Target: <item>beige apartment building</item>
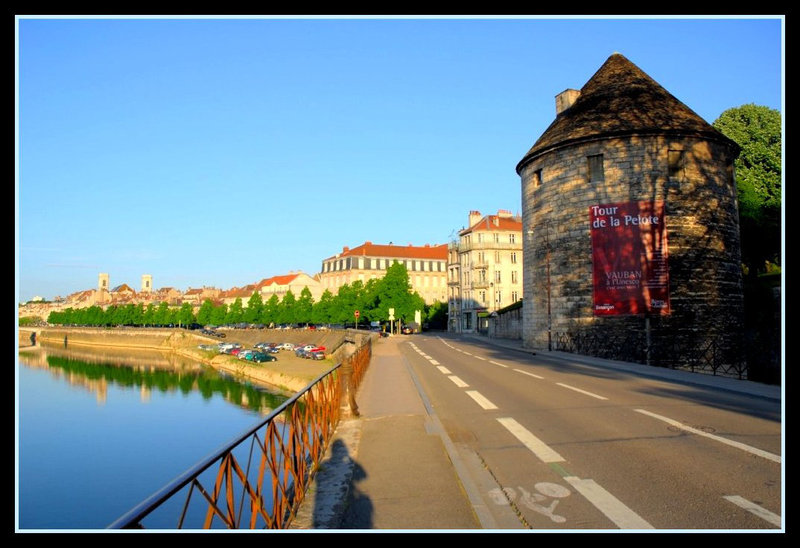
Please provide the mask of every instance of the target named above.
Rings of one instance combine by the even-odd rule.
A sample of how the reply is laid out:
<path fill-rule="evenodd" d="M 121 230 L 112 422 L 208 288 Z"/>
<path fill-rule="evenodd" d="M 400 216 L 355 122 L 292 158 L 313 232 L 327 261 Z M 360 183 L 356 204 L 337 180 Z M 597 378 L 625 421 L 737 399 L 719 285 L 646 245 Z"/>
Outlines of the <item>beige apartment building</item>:
<path fill-rule="evenodd" d="M 522 219 L 506 210 L 501 210 L 495 215 L 483 215 L 478 211 L 469 212 L 468 227 L 460 231 L 458 240 L 450 243 L 448 247 L 448 332 L 484 332 L 488 330 L 489 318 L 493 313 L 522 299 L 523 294 Z"/>
<path fill-rule="evenodd" d="M 335 295 L 341 286 L 359 281 L 365 284 L 370 280 L 382 278 L 389 267 L 395 262 L 403 263 L 407 269 L 412 290 L 417 292 L 427 304 L 447 301 L 447 258 L 448 244 L 415 246 L 411 245 L 404 246 L 389 244 L 375 244 L 368 241 L 354 248 L 344 247 L 342 252 L 323 260 L 321 273 L 319 275 L 323 290 L 328 290 Z"/>

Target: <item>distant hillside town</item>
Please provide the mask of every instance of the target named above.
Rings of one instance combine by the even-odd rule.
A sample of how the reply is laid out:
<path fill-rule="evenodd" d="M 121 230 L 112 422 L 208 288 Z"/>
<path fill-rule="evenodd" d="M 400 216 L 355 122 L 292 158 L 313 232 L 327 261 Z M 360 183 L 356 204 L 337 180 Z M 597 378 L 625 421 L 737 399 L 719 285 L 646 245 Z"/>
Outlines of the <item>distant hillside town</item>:
<path fill-rule="evenodd" d="M 323 259 L 320 272 L 312 275 L 298 270 L 266 278 L 258 282 L 228 289 L 207 286 L 182 290 L 172 287 L 155 288 L 153 274 L 142 274 L 138 291 L 127 283 L 113 285 L 110 273 L 99 273 L 96 288 L 84 290 L 50 300 L 36 298 L 19 306 L 19 317 L 37 317 L 46 319 L 51 312 L 99 306 L 103 308 L 132 304 L 182 306 L 188 302 L 196 311 L 206 300 L 215 305 L 231 305 L 237 301 L 246 302 L 257 292 L 266 303 L 274 294 L 281 300 L 290 292 L 297 297 L 306 287 L 317 302 L 326 290 L 335 295 L 345 285 L 381 278 L 392 264 L 402 263 L 408 272 L 410 291 L 418 293 L 427 304 L 447 303 L 451 321 L 469 328 L 479 324 L 479 316 L 520 300 L 522 295 L 522 220 L 507 210 L 501 210 L 495 215 L 483 215 L 478 211 L 470 211 L 467 226 L 459 234 L 459 240 L 444 244 L 405 245 L 379 244 L 368 241 L 355 247 L 344 246 L 340 252 Z"/>

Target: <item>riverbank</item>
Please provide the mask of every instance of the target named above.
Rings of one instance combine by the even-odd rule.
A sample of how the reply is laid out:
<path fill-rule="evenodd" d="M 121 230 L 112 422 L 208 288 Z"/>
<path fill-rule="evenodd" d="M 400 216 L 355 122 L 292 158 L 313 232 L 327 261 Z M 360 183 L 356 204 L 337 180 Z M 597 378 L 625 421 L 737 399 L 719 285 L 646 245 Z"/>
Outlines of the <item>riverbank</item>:
<path fill-rule="evenodd" d="M 183 329 L 130 328 L 18 328 L 18 346 L 21 353 L 43 346 L 94 351 L 123 351 L 127 349 L 151 350 L 175 354 L 260 385 L 290 395 L 301 391 L 316 379 L 334 367 L 343 349 L 332 354 L 329 359 L 318 361 L 298 358 L 292 352 L 284 351 L 277 355 L 278 361 L 259 364 L 239 360 L 235 357 L 199 349 L 198 344 L 215 344 L 221 340 Z M 292 342 L 312 344 L 322 344 L 331 349 L 344 347 L 344 332 L 329 332 L 262 330 L 227 330 L 225 341 L 238 342 L 249 349 L 257 342 Z"/>

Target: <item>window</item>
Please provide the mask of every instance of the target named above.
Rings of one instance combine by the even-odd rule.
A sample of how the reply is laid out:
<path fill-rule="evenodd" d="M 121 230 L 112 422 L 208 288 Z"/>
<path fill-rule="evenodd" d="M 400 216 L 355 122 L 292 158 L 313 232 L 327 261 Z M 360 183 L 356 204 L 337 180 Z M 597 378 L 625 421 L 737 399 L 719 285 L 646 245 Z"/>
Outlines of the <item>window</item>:
<path fill-rule="evenodd" d="M 510 234 L 509 235 L 509 242 L 513 244 L 514 244 L 516 240 L 515 236 L 517 236 L 513 233 L 512 233 Z"/>
<path fill-rule="evenodd" d="M 495 271 L 495 281 L 496 283 L 500 283 L 501 281 L 501 271 Z"/>
<path fill-rule="evenodd" d="M 511 294 L 512 302 L 516 302 L 519 300 L 518 297 L 518 292 L 514 291 L 513 290 Z"/>
<path fill-rule="evenodd" d="M 598 155 L 587 156 L 589 179 L 590 182 L 604 182 L 603 154 Z"/>
<path fill-rule="evenodd" d="M 512 264 L 516 264 L 517 262 L 517 256 L 516 252 L 512 252 L 511 255 L 511 262 Z"/>
<path fill-rule="evenodd" d="M 500 263 L 501 260 L 500 253 L 499 251 L 495 251 L 495 263 Z"/>
<path fill-rule="evenodd" d="M 542 183 L 542 171 L 543 170 L 539 169 L 533 173 L 533 184 L 534 188 L 539 187 Z"/>
<path fill-rule="evenodd" d="M 492 236 L 494 236 L 494 241 L 495 243 L 499 243 L 499 241 L 500 235 L 496 233 Z"/>
<path fill-rule="evenodd" d="M 512 283 L 516 284 L 518 281 L 518 275 L 517 271 L 512 271 L 511 274 L 511 279 Z"/>
<path fill-rule="evenodd" d="M 481 303 L 486 303 L 486 292 L 484 291 L 480 291 L 480 299 Z"/>
<path fill-rule="evenodd" d="M 685 159 L 685 155 L 683 150 L 668 150 L 668 175 L 670 179 L 682 179 L 684 175 Z"/>

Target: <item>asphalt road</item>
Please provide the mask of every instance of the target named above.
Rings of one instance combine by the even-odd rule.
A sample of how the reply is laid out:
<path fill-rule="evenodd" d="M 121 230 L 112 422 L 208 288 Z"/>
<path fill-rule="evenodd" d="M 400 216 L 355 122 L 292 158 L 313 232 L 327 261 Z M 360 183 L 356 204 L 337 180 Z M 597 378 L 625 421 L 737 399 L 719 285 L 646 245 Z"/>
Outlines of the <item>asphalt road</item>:
<path fill-rule="evenodd" d="M 780 403 L 719 390 L 659 380 L 584 364 L 486 346 L 442 335 L 415 336 L 400 348 L 464 462 L 476 463 L 472 472 L 483 481 L 489 474 L 495 485 L 481 492 L 488 506 L 505 515 L 511 506 L 526 528 L 536 529 L 603 530 L 755 530 L 780 528 L 782 507 L 782 435 Z"/>

